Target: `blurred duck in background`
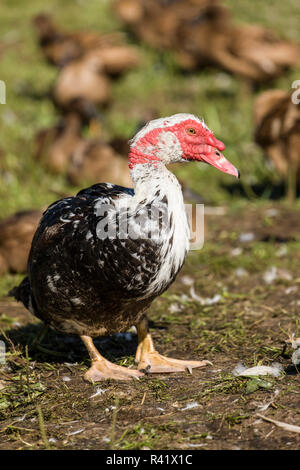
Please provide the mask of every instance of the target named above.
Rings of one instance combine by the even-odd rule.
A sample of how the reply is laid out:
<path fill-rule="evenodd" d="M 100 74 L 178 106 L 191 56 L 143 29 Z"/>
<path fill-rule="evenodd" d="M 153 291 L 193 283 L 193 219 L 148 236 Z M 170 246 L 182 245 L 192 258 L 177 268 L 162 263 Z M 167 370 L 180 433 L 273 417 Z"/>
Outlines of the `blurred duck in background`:
<path fill-rule="evenodd" d="M 290 201 L 294 201 L 296 196 L 297 190 L 300 186 L 300 109 L 299 105 L 293 104 L 291 93 L 278 89 L 274 89 L 261 93 L 256 99 L 254 107 L 255 131 L 255 140 L 263 149 L 267 157 L 272 163 L 277 171 L 286 182 L 287 190 L 287 194 Z"/>
<path fill-rule="evenodd" d="M 33 24 L 37 34 L 39 44 L 47 61 L 60 68 L 58 75 L 53 87 L 52 94 L 53 102 L 60 113 L 78 112 L 84 118 L 89 118 L 97 115 L 98 108 L 108 105 L 111 99 L 111 79 L 115 78 L 140 65 L 141 61 L 140 55 L 135 47 L 126 44 L 124 34 L 117 32 L 106 34 L 88 31 L 82 31 L 66 32 L 57 26 L 49 14 L 41 13 L 33 18 Z"/>
<path fill-rule="evenodd" d="M 101 139 L 87 139 L 84 143 L 75 150 L 71 158 L 67 176 L 70 182 L 74 185 L 79 185 L 84 182 L 88 184 L 91 183 L 113 181 L 118 185 L 128 187 L 132 187 L 132 182 L 129 171 L 127 154 L 121 154 L 115 151 L 108 141 L 106 142 Z"/>
<path fill-rule="evenodd" d="M 40 130 L 35 137 L 35 145 L 34 156 L 50 173 L 66 175 L 70 183 L 77 186 L 85 183 L 92 184 L 101 181 L 112 181 L 116 184 L 123 186 L 131 186 L 132 183 L 129 172 L 127 158 L 129 150 L 129 140 L 121 136 L 116 136 L 106 141 L 101 135 L 101 126 L 86 137 L 85 133 L 86 127 L 90 125 L 90 121 L 93 117 L 92 113 L 86 112 L 84 118 L 80 112 L 70 112 L 63 116 L 55 127 Z M 137 126 L 137 130 L 144 126 L 147 121 L 158 117 L 157 111 L 153 109 L 146 109 L 141 112 L 141 119 Z M 91 137 L 94 133 L 95 137 Z"/>
<path fill-rule="evenodd" d="M 183 38 L 182 42 L 183 46 L 178 56 L 183 59 L 180 63 L 189 65 L 191 69 L 204 65 L 212 65 L 220 67 L 229 72 L 237 75 L 251 82 L 264 82 L 280 76 L 290 67 L 300 64 L 300 48 L 291 42 L 279 39 L 274 33 L 264 28 L 254 25 L 233 26 L 227 20 L 223 21 L 219 18 L 208 21 L 206 25 L 196 28 L 191 28 L 187 25 L 182 26 L 179 37 Z"/>
<path fill-rule="evenodd" d="M 101 59 L 93 53 L 89 53 L 81 58 L 70 62 L 62 68 L 57 78 L 52 91 L 54 104 L 60 112 L 65 113 L 77 111 L 83 118 L 88 118 L 91 114 L 96 115 L 98 107 L 107 105 L 111 97 L 111 88 L 109 78 L 105 75 Z"/>
<path fill-rule="evenodd" d="M 80 58 L 70 62 L 62 68 L 57 78 L 53 88 L 53 101 L 57 108 L 62 112 L 78 111 L 84 117 L 89 117 L 92 112 L 95 116 L 97 108 L 108 104 L 111 99 L 111 83 L 110 76 L 117 76 L 129 70 L 137 65 L 138 56 L 127 48 L 119 47 L 115 47 L 110 50 L 96 51 L 90 51 Z"/>
<path fill-rule="evenodd" d="M 200 24 L 220 19 L 223 21 L 228 18 L 228 10 L 222 6 L 218 0 L 132 0 L 115 0 L 114 5 L 115 12 L 118 16 L 138 38 L 155 48 L 162 49 L 176 49 L 180 44 L 178 34 L 181 27 L 186 23 L 192 30 L 195 24 Z"/>
<path fill-rule="evenodd" d="M 131 67 L 138 65 L 139 59 L 136 49 L 125 44 L 124 34 L 119 32 L 105 34 L 89 31 L 80 31 L 68 32 L 64 31 L 54 23 L 50 14 L 41 13 L 33 18 L 33 23 L 38 39 L 39 44 L 47 61 L 52 64 L 60 67 L 64 66 L 71 61 L 81 58 L 86 54 L 93 51 L 99 54 L 103 53 L 104 61 L 107 55 L 111 50 L 115 63 L 115 57 L 119 52 L 120 64 L 116 65 L 119 74 Z M 108 73 L 112 72 L 109 69 Z"/>
<path fill-rule="evenodd" d="M 33 236 L 36 230 L 43 211 L 33 210 L 28 210 L 26 211 L 19 212 L 0 221 L 0 276 L 8 272 L 16 272 L 25 273 L 27 270 L 27 262 Z"/>
<path fill-rule="evenodd" d="M 82 135 L 82 119 L 78 113 L 71 113 L 67 114 L 59 120 L 58 124 L 51 128 L 40 130 L 35 137 L 35 142 L 34 157 L 44 165 L 46 169 L 55 174 L 62 174 L 66 172 L 72 155 L 75 150 L 82 145 L 83 141 Z"/>
<path fill-rule="evenodd" d="M 273 79 L 281 75 L 290 67 L 300 64 L 300 47 L 291 41 L 280 39 L 277 35 L 265 28 L 255 25 L 247 25 L 237 26 L 233 24 L 229 9 L 223 6 L 219 0 L 116 0 L 114 4 L 115 11 L 119 17 L 137 37 L 151 46 L 160 49 L 173 49 L 178 64 L 184 69 L 191 70 L 207 65 L 213 65 L 244 78 L 251 82 L 262 82 Z"/>
<path fill-rule="evenodd" d="M 126 139 L 118 138 L 113 139 L 111 143 L 100 137 L 96 138 L 88 138 L 84 137 L 84 123 L 79 114 L 71 113 L 63 117 L 55 127 L 39 131 L 35 139 L 35 150 L 34 157 L 44 165 L 46 169 L 55 174 L 65 174 L 72 185 L 79 185 L 82 183 L 94 183 L 98 181 L 113 181 L 117 184 L 127 186 L 131 184 L 128 166 L 126 149 L 129 147 Z"/>

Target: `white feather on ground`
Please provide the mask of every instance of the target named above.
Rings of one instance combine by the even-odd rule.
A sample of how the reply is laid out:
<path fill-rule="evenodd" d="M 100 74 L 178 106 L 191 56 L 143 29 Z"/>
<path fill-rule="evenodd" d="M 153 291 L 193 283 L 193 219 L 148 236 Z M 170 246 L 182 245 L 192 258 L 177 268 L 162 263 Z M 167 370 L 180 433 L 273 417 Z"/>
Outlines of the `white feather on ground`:
<path fill-rule="evenodd" d="M 242 363 L 239 363 L 234 369 L 232 372 L 234 376 L 252 376 L 269 375 L 275 377 L 279 377 L 283 372 L 283 368 L 281 364 L 277 363 L 272 364 L 272 366 L 257 366 L 249 368 L 245 367 Z"/>
<path fill-rule="evenodd" d="M 283 428 L 284 430 L 293 432 L 300 433 L 300 426 L 293 425 L 283 422 L 268 418 L 260 414 L 256 414 L 256 416 L 264 420 L 274 424 L 279 427 Z"/>

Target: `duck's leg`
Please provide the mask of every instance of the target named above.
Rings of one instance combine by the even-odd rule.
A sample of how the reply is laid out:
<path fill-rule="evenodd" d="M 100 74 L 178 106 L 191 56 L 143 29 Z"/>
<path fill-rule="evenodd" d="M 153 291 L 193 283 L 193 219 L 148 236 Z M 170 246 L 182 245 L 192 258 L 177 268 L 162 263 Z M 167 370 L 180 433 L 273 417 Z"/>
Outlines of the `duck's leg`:
<path fill-rule="evenodd" d="M 47 325 L 43 324 L 42 325 L 39 331 L 35 336 L 31 344 L 31 347 L 35 347 L 39 345 L 41 345 L 40 344 L 46 335 L 49 329 L 49 328 Z"/>
<path fill-rule="evenodd" d="M 99 352 L 94 345 L 91 337 L 87 336 L 80 336 L 85 345 L 89 353 L 92 363 L 92 365 L 88 371 L 86 372 L 84 377 L 86 381 L 95 382 L 100 381 L 108 379 L 123 380 L 128 380 L 139 377 L 145 375 L 140 371 L 123 367 L 112 363 L 104 358 Z"/>
<path fill-rule="evenodd" d="M 60 357 L 64 356 L 64 353 L 52 350 L 45 347 L 41 344 L 49 329 L 48 325 L 43 325 L 39 332 L 34 338 L 30 346 L 30 348 L 39 350 L 43 353 L 50 355 L 57 356 L 55 357 Z"/>
<path fill-rule="evenodd" d="M 152 338 L 148 330 L 148 322 L 145 316 L 142 321 L 137 325 L 138 339 L 138 344 L 135 361 L 138 363 L 138 370 L 142 370 L 151 373 L 166 373 L 183 371 L 187 370 L 191 373 L 192 368 L 202 367 L 208 364 L 212 364 L 208 361 L 193 361 L 177 360 L 160 355 L 155 349 Z"/>

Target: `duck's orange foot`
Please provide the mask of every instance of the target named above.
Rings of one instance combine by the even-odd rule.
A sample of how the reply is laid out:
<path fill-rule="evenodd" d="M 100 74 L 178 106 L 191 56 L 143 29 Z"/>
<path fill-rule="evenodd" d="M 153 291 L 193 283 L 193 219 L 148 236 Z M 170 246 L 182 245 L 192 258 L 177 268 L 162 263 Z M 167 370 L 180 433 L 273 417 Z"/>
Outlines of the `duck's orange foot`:
<path fill-rule="evenodd" d="M 203 361 L 197 361 L 179 360 L 166 357 L 161 355 L 156 351 L 152 351 L 147 353 L 142 354 L 141 359 L 138 364 L 138 370 L 147 372 L 148 373 L 170 373 L 174 372 L 189 371 L 192 375 L 192 368 L 198 368 L 203 367 L 209 364 L 211 365 L 211 362 L 205 360 Z"/>
<path fill-rule="evenodd" d="M 104 359 L 102 360 L 96 360 L 92 362 L 92 365 L 89 370 L 85 373 L 84 378 L 85 380 L 93 383 L 96 382 L 111 379 L 122 381 L 137 378 L 144 376 L 143 372 L 133 369 L 131 369 L 114 364 Z"/>

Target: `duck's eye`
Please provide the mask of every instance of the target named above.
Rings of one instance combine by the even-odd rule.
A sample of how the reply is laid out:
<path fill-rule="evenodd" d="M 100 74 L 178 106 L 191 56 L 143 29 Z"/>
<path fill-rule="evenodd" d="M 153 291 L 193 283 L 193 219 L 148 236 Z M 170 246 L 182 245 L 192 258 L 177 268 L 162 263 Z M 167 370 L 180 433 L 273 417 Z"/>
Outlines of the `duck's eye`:
<path fill-rule="evenodd" d="M 187 128 L 186 130 L 189 135 L 196 135 L 196 130 L 193 128 Z"/>

